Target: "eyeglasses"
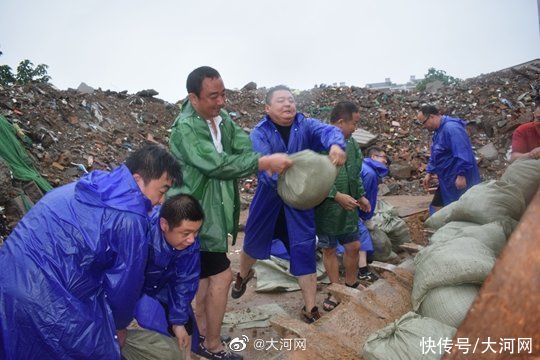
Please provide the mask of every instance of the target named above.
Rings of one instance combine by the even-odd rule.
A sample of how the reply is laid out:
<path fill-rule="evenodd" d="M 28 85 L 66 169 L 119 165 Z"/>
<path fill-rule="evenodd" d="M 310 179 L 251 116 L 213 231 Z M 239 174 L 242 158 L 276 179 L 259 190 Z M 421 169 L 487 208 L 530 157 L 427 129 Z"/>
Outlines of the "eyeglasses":
<path fill-rule="evenodd" d="M 424 124 L 428 121 L 432 114 L 424 115 L 422 112 L 422 115 L 426 118 L 422 121 L 421 121 L 417 119 L 415 122 L 416 124 L 420 126 L 424 126 Z"/>

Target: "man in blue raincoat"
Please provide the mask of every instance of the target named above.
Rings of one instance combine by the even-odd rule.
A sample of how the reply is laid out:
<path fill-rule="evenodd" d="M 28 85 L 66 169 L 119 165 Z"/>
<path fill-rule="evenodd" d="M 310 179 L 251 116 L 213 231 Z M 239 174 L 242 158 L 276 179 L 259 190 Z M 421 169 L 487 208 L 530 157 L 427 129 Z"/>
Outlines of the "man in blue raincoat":
<path fill-rule="evenodd" d="M 283 241 L 290 254 L 291 260 L 290 272 L 298 278 L 305 304 L 302 313 L 306 321 L 313 322 L 321 316 L 315 304 L 316 286 L 316 235 L 314 213 L 313 209 L 303 211 L 295 209 L 285 204 L 277 193 L 277 175 L 269 176 L 266 172 L 258 171 L 258 187 L 250 207 L 250 211 L 246 226 L 243 250 L 241 257 L 240 271 L 236 277 L 232 292 L 232 298 L 239 298 L 245 291 L 247 282 L 254 274 L 252 267 L 257 259 L 269 259 L 272 239 L 277 238 Z M 330 158 L 335 165 L 341 165 L 346 161 L 344 136 L 338 128 L 323 123 L 315 119 L 307 118 L 302 113 L 297 113 L 294 98 L 290 90 L 284 86 L 276 86 L 267 92 L 265 109 L 267 114 L 252 131 L 250 135 L 254 150 L 264 155 L 276 153 L 295 153 L 302 150 L 309 149 L 317 152 L 328 151 Z"/>
<path fill-rule="evenodd" d="M 364 284 L 368 284 L 377 280 L 378 276 L 369 270 L 368 265 L 368 253 L 373 253 L 373 246 L 371 236 L 364 222 L 369 220 L 373 217 L 377 202 L 378 186 L 382 178 L 388 174 L 387 161 L 387 156 L 384 150 L 378 147 L 372 147 L 368 149 L 367 156 L 363 161 L 361 176 L 366 194 L 371 206 L 370 212 L 366 212 L 359 210 L 360 219 L 359 226 L 360 238 L 361 244 L 359 258 L 359 264 L 358 279 Z"/>
<path fill-rule="evenodd" d="M 439 110 L 434 105 L 423 105 L 417 115 L 417 119 L 423 127 L 433 132 L 430 158 L 426 169 L 427 173 L 423 180 L 423 185 L 427 190 L 434 175 L 437 175 L 439 185 L 431 205 L 435 211 L 459 199 L 466 190 L 480 182 L 479 172 L 471 144 L 465 128 L 465 122 L 461 119 L 439 114 Z"/>
<path fill-rule="evenodd" d="M 195 198 L 186 194 L 178 194 L 167 199 L 163 205 L 154 208 L 151 220 L 149 242 L 148 261 L 146 267 L 143 291 L 144 297 L 137 303 L 135 317 L 141 327 L 158 332 L 162 334 L 175 337 L 180 352 L 190 353 L 190 338 L 195 328 L 195 321 L 191 304 L 198 288 L 200 271 L 200 245 L 197 236 L 204 218 L 203 208 Z M 144 341 L 144 332 L 140 337 L 137 331 L 130 331 L 127 337 L 126 346 L 123 350 L 124 358 L 136 358 L 137 348 L 141 346 L 145 347 L 144 352 L 151 345 Z"/>
<path fill-rule="evenodd" d="M 120 359 L 120 346 L 115 331 L 125 328 L 132 319 L 134 307 L 142 288 L 148 248 L 148 214 L 152 207 L 160 202 L 173 183 L 182 181 L 180 166 L 165 149 L 155 145 L 145 147 L 132 154 L 125 163 L 111 172 L 93 171 L 75 182 L 50 191 L 23 217 L 0 250 L 0 345 L 0 359 Z"/>

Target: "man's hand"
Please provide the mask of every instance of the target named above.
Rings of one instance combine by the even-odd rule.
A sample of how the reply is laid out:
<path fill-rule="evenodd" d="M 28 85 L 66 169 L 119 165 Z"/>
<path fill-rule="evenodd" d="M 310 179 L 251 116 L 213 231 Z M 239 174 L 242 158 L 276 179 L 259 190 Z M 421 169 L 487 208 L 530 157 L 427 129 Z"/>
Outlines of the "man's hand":
<path fill-rule="evenodd" d="M 455 183 L 456 188 L 461 190 L 462 189 L 466 188 L 467 184 L 466 178 L 464 176 L 460 175 L 459 174 L 456 178 Z"/>
<path fill-rule="evenodd" d="M 337 192 L 333 199 L 344 209 L 348 211 L 354 210 L 358 205 L 357 201 L 352 197 L 346 194 L 340 193 L 341 192 Z"/>
<path fill-rule="evenodd" d="M 124 347 L 127 336 L 127 329 L 119 329 L 121 330 L 117 330 L 116 334 L 117 336 L 117 341 L 119 342 L 120 348 L 122 348 Z"/>
<path fill-rule="evenodd" d="M 335 166 L 340 166 L 344 164 L 346 160 L 346 153 L 339 146 L 334 144 L 331 147 L 328 155 L 330 159 Z"/>
<path fill-rule="evenodd" d="M 368 213 L 371 211 L 371 205 L 368 199 L 364 196 L 362 196 L 362 197 L 358 199 L 358 205 L 363 212 Z"/>
<path fill-rule="evenodd" d="M 270 177 L 274 173 L 282 174 L 287 169 L 293 164 L 292 160 L 284 153 L 276 153 L 266 156 L 262 156 L 259 160 L 259 170 L 267 172 Z"/>
<path fill-rule="evenodd" d="M 532 159 L 540 159 L 540 147 L 537 147 L 535 148 L 529 152 L 529 157 Z"/>
<path fill-rule="evenodd" d="M 430 182 L 432 178 L 432 174 L 431 173 L 427 173 L 424 178 L 422 182 L 422 184 L 424 188 L 426 191 L 428 190 L 430 186 Z"/>
<path fill-rule="evenodd" d="M 182 325 L 173 325 L 172 328 L 175 335 L 177 339 L 179 350 L 184 352 L 185 356 L 185 359 L 190 359 L 191 349 L 191 337 L 187 332 L 184 326 Z"/>

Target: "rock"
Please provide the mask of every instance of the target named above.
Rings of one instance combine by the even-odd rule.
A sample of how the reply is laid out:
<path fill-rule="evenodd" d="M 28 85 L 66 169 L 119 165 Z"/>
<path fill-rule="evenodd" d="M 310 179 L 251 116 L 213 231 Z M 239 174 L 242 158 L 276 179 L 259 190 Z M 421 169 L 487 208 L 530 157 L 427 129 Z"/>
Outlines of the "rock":
<path fill-rule="evenodd" d="M 93 94 L 95 90 L 95 89 L 83 82 L 82 81 L 76 90 L 76 91 L 83 94 Z"/>
<path fill-rule="evenodd" d="M 398 163 L 396 162 L 391 164 L 389 168 L 390 176 L 391 176 L 397 179 L 408 179 L 411 175 L 413 168 L 409 165 L 405 163 Z"/>
<path fill-rule="evenodd" d="M 257 88 L 257 84 L 254 82 L 249 82 L 241 88 L 241 91 L 249 91 L 256 90 Z"/>
<path fill-rule="evenodd" d="M 481 156 L 488 160 L 492 161 L 498 159 L 498 151 L 494 145 L 493 143 L 488 143 L 488 144 L 479 149 L 478 152 Z"/>
<path fill-rule="evenodd" d="M 159 94 L 160 93 L 153 89 L 146 89 L 148 90 L 143 90 L 136 93 L 136 95 L 142 97 L 146 97 L 150 98 Z"/>
<path fill-rule="evenodd" d="M 426 91 L 430 93 L 435 93 L 442 89 L 444 85 L 444 84 L 442 81 L 438 80 L 434 80 L 426 84 Z"/>

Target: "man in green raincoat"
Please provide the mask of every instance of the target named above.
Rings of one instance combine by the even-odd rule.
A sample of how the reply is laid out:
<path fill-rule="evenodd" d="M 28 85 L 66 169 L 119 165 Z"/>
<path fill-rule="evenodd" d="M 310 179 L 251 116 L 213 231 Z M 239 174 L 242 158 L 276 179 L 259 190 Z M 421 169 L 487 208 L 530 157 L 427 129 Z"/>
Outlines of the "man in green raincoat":
<path fill-rule="evenodd" d="M 284 154 L 275 154 L 264 156 L 253 151 L 249 136 L 237 125 L 231 119 L 223 108 L 225 103 L 225 87 L 220 75 L 214 68 L 204 66 L 196 69 L 189 74 L 187 81 L 188 98 L 182 105 L 181 112 L 173 125 L 170 140 L 171 151 L 183 166 L 185 182 L 182 187 L 172 189 L 169 195 L 184 193 L 192 195 L 201 202 L 206 218 L 200 232 L 201 252 L 201 271 L 199 287 L 196 297 L 196 318 L 202 341 L 199 347 L 199 354 L 210 359 L 221 359 L 238 358 L 237 354 L 225 352 L 220 337 L 220 331 L 232 277 L 229 260 L 226 254 L 228 250 L 228 234 L 233 235 L 233 245 L 236 239 L 240 208 L 239 194 L 236 179 L 248 176 L 260 170 L 272 173 L 283 173 L 293 162 Z"/>

